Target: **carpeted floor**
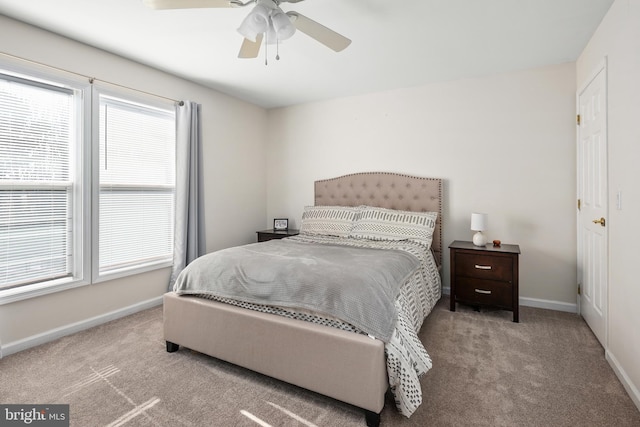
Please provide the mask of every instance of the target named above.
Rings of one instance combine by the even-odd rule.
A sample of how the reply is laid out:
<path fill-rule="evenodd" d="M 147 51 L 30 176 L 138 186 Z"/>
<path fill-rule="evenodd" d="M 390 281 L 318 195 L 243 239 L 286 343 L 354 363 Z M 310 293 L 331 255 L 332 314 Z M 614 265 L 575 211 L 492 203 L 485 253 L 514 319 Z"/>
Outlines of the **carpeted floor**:
<path fill-rule="evenodd" d="M 0 360 L 0 403 L 69 403 L 72 426 L 298 426 L 340 427 L 365 425 L 363 413 L 358 409 L 182 348 L 178 353 L 167 354 L 162 336 L 162 309 L 158 307 L 10 356 Z M 438 304 L 423 326 L 420 336 L 433 359 L 433 369 L 422 378 L 424 401 L 418 411 L 408 420 L 397 413 L 390 397 L 382 414 L 382 426 L 640 426 L 640 414 L 605 360 L 602 349 L 584 322 L 576 315 L 521 306 L 520 323 L 512 323 L 510 312 L 485 310 L 478 312 L 463 306 L 453 313 L 448 310 L 448 300 L 445 296 Z"/>

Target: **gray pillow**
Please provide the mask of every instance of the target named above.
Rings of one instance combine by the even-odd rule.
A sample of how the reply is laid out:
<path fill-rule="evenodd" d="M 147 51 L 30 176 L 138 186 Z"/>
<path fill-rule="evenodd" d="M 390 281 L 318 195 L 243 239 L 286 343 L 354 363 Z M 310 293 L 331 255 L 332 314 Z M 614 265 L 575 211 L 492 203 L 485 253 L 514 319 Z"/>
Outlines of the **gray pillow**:
<path fill-rule="evenodd" d="M 303 212 L 300 229 L 300 234 L 317 235 L 326 235 L 342 237 L 347 237 L 351 231 L 354 222 L 358 216 L 360 211 L 358 207 L 334 206 L 306 206 Z"/>
<path fill-rule="evenodd" d="M 351 231 L 348 237 L 363 238 L 374 240 L 412 240 L 420 242 L 430 248 L 433 238 L 433 234 L 437 217 L 437 212 L 415 212 L 389 209 L 376 207 L 365 206 L 361 207 L 360 214 Z"/>

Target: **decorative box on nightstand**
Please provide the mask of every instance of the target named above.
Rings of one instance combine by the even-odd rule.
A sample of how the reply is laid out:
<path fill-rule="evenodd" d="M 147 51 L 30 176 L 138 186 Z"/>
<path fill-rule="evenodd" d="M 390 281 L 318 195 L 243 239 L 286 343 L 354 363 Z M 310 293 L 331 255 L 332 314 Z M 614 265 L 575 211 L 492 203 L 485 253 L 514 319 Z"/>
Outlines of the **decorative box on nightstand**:
<path fill-rule="evenodd" d="M 274 239 L 281 239 L 286 237 L 298 235 L 300 231 L 296 229 L 278 230 L 270 229 L 268 230 L 257 231 L 257 238 L 258 242 L 262 242 Z"/>
<path fill-rule="evenodd" d="M 456 302 L 479 306 L 491 306 L 513 311 L 513 322 L 519 322 L 519 300 L 518 265 L 520 250 L 519 245 L 502 244 L 496 247 L 491 244 L 481 247 L 475 246 L 472 242 L 460 241 L 455 241 L 449 245 L 450 253 L 451 286 L 450 305 L 450 310 L 455 312 Z"/>

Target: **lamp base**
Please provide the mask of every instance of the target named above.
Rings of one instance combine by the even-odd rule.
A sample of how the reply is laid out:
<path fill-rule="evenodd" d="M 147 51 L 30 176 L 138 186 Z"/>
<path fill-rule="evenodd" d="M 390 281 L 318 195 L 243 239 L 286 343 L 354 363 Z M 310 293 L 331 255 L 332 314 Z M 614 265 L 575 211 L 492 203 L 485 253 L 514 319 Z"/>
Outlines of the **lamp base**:
<path fill-rule="evenodd" d="M 480 231 L 479 231 L 474 234 L 473 239 L 473 244 L 476 246 L 485 246 L 487 243 L 487 239 L 485 235 Z"/>

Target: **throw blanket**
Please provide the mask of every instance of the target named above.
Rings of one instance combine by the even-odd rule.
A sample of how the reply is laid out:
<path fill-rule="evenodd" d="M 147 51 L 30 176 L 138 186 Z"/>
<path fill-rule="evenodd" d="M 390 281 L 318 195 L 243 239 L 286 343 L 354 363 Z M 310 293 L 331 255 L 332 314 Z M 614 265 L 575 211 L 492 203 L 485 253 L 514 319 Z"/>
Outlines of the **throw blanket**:
<path fill-rule="evenodd" d="M 410 253 L 398 250 L 377 249 L 327 244 L 311 244 L 290 239 L 280 239 L 221 250 L 201 257 L 189 264 L 178 277 L 174 289 L 178 294 L 205 294 L 252 303 L 294 308 L 303 308 L 338 318 L 387 343 L 393 335 L 397 319 L 396 301 L 400 293 L 400 287 L 416 272 L 420 261 Z"/>

